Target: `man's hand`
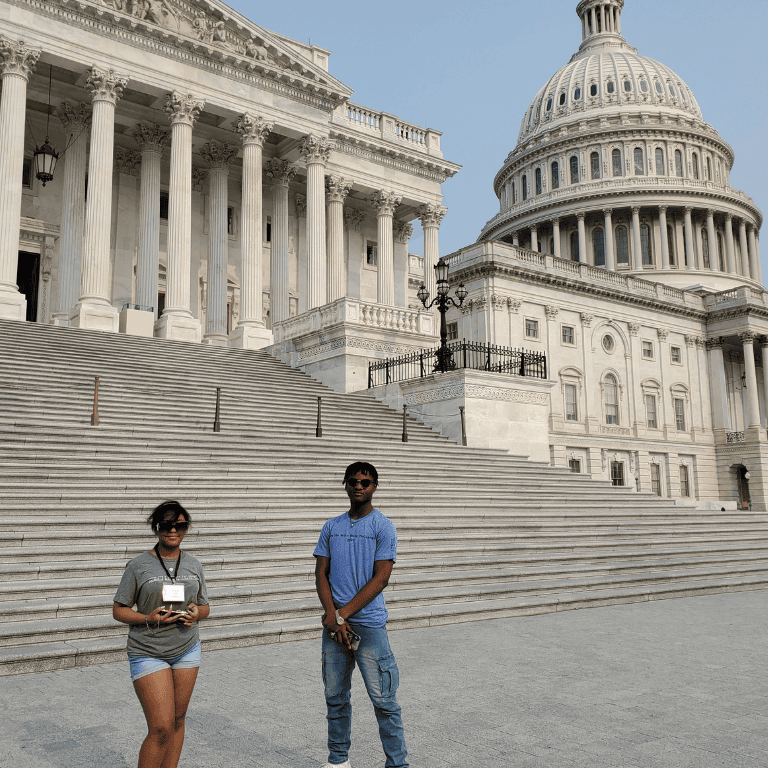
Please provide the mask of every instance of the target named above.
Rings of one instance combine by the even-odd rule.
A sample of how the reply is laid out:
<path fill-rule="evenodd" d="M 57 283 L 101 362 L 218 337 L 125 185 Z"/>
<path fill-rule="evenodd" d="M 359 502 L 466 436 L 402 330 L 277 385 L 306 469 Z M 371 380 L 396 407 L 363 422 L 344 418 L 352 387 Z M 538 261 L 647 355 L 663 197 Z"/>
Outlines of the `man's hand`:
<path fill-rule="evenodd" d="M 344 625 L 340 625 L 336 624 L 335 632 L 332 632 L 333 639 L 339 644 L 346 647 L 351 651 L 351 640 L 348 633 L 348 629 L 351 633 L 351 627 L 346 621 Z"/>

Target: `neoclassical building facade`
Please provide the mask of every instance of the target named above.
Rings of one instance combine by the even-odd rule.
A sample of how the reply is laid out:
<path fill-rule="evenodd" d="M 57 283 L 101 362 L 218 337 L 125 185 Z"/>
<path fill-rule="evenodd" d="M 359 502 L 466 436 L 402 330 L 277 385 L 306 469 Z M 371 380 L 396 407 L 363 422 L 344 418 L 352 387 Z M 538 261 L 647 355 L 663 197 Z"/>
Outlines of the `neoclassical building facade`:
<path fill-rule="evenodd" d="M 471 293 L 461 312 L 453 312 L 453 336 L 547 352 L 553 381 L 549 418 L 550 456 L 553 463 L 685 502 L 733 500 L 765 509 L 768 477 L 768 298 L 762 283 L 759 243 L 762 215 L 750 197 L 729 185 L 735 152 L 703 118 L 693 93 L 679 76 L 662 64 L 641 55 L 623 39 L 621 21 L 624 0 L 582 0 L 577 7 L 582 39 L 579 51 L 540 90 L 523 117 L 517 143 L 493 181 L 500 210 L 482 229 L 478 243 L 448 257 L 453 283 L 463 281 Z"/>
<path fill-rule="evenodd" d="M 2 0 L 0 31 L 0 134 L 3 138 L 0 171 L 0 317 L 256 349 L 282 339 L 283 347 L 301 347 L 301 334 L 280 332 L 280 325 L 325 306 L 334 309 L 344 337 L 359 328 L 405 348 L 432 342 L 433 316 L 408 308 L 423 277 L 423 261 L 407 253 L 414 220 L 420 219 L 428 235 L 428 259 L 437 260 L 437 231 L 443 216 L 441 183 L 460 169 L 442 157 L 439 131 L 422 129 L 385 112 L 352 104 L 352 91 L 329 72 L 330 51 L 262 29 L 222 3 L 209 0 Z M 34 156 L 44 140 L 60 156 L 51 180 L 37 178 Z"/>

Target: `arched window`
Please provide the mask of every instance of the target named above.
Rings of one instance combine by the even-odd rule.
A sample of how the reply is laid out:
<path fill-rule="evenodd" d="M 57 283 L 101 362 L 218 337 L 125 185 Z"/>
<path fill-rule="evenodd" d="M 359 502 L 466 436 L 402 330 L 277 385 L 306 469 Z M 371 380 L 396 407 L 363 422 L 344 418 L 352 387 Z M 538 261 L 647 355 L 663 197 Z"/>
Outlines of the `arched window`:
<path fill-rule="evenodd" d="M 606 420 L 606 424 L 613 425 L 619 425 L 618 384 L 615 376 L 609 373 L 605 376 L 604 383 L 605 410 Z"/>
<path fill-rule="evenodd" d="M 660 176 L 665 175 L 664 168 L 664 159 L 663 150 L 660 148 L 656 148 L 655 153 L 656 174 Z"/>
<path fill-rule="evenodd" d="M 706 178 L 708 181 L 712 181 L 712 169 L 711 158 L 707 156 L 706 161 Z"/>
<path fill-rule="evenodd" d="M 551 164 L 551 185 L 552 189 L 559 189 L 559 163 L 556 161 Z"/>
<path fill-rule="evenodd" d="M 565 92 L 562 92 L 559 99 L 559 105 L 561 106 L 565 104 L 566 96 Z"/>
<path fill-rule="evenodd" d="M 579 162 L 577 156 L 572 156 L 570 159 L 570 170 L 571 184 L 577 184 L 579 181 Z"/>
<path fill-rule="evenodd" d="M 581 97 L 581 89 L 577 87 L 574 91 L 574 100 L 578 101 Z"/>
<path fill-rule="evenodd" d="M 640 228 L 642 261 L 643 266 L 653 266 L 653 261 L 651 247 L 651 234 L 650 227 L 647 223 L 642 223 Z"/>
<path fill-rule="evenodd" d="M 523 175 L 522 180 L 522 185 L 523 201 L 527 200 L 528 194 L 527 176 Z"/>
<path fill-rule="evenodd" d="M 721 233 L 718 232 L 717 235 L 718 257 L 720 271 L 725 273 L 725 270 L 723 240 Z"/>
<path fill-rule="evenodd" d="M 593 97 L 597 96 L 597 94 L 598 88 L 596 84 L 592 84 L 590 87 L 590 95 Z"/>
<path fill-rule="evenodd" d="M 619 225 L 616 229 L 616 249 L 617 265 L 629 265 L 628 231 L 626 225 Z"/>
<path fill-rule="evenodd" d="M 612 159 L 613 177 L 622 176 L 622 162 L 621 151 L 618 149 L 614 149 L 612 153 Z"/>
<path fill-rule="evenodd" d="M 675 150 L 675 163 L 676 175 L 679 177 L 683 177 L 683 171 L 682 154 L 680 150 Z"/>
<path fill-rule="evenodd" d="M 512 204 L 516 204 L 516 186 L 514 180 L 512 183 Z"/>
<path fill-rule="evenodd" d="M 640 82 L 641 91 L 644 93 L 647 93 L 649 89 L 648 82 L 645 80 L 643 78 Z"/>
<path fill-rule="evenodd" d="M 535 173 L 536 195 L 542 195 L 542 176 L 540 168 L 536 168 Z"/>
<path fill-rule="evenodd" d="M 697 153 L 692 153 L 692 159 L 693 175 L 694 179 L 698 180 L 700 176 L 699 173 L 699 159 Z"/>
<path fill-rule="evenodd" d="M 578 232 L 575 231 L 571 233 L 570 241 L 571 247 L 571 260 L 576 262 L 580 261 L 579 243 Z"/>
<path fill-rule="evenodd" d="M 593 239 L 594 261 L 595 266 L 605 266 L 604 230 L 598 228 L 593 231 Z"/>
<path fill-rule="evenodd" d="M 634 171 L 635 175 L 644 175 L 644 154 L 641 148 L 638 147 L 634 149 Z"/>
<path fill-rule="evenodd" d="M 674 87 L 670 82 L 669 86 L 669 90 L 670 94 L 674 99 L 676 96 L 676 92 Z"/>
<path fill-rule="evenodd" d="M 550 97 L 547 102 L 546 110 L 547 112 L 551 111 L 553 104 L 553 99 Z"/>
<path fill-rule="evenodd" d="M 600 158 L 598 152 L 592 152 L 590 156 L 591 174 L 591 179 L 600 179 Z"/>
<path fill-rule="evenodd" d="M 709 269 L 711 265 L 710 264 L 710 257 L 709 246 L 708 233 L 706 228 L 702 228 L 701 232 L 702 246 L 702 252 L 703 262 L 704 268 Z"/>
<path fill-rule="evenodd" d="M 669 255 L 670 261 L 670 265 L 675 266 L 676 264 L 676 257 L 675 240 L 673 226 L 667 225 L 667 238 Z"/>
<path fill-rule="evenodd" d="M 632 88 L 632 84 L 630 80 L 629 79 L 625 79 L 624 84 L 624 88 L 625 92 L 631 92 Z"/>
<path fill-rule="evenodd" d="M 663 87 L 661 83 L 662 82 L 656 81 L 655 86 L 656 92 L 661 95 L 663 95 Z"/>
<path fill-rule="evenodd" d="M 613 81 L 609 80 L 607 83 L 607 92 L 612 95 L 615 91 L 615 85 Z"/>

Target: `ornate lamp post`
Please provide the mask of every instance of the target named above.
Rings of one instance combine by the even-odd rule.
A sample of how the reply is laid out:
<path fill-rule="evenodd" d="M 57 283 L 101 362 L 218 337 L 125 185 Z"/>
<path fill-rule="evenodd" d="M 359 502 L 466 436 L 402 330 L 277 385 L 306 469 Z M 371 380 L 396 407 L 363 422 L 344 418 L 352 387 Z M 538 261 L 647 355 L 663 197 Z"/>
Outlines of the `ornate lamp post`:
<path fill-rule="evenodd" d="M 449 288 L 448 277 L 449 266 L 441 258 L 434 267 L 437 279 L 437 296 L 429 303 L 429 293 L 423 283 L 416 295 L 427 310 L 437 305 L 441 320 L 441 327 L 440 332 L 441 342 L 437 354 L 437 362 L 432 372 L 447 372 L 455 369 L 456 365 L 451 351 L 447 345 L 446 313 L 449 306 L 460 308 L 468 293 L 463 284 L 460 284 L 456 291 L 458 302 L 448 295 Z"/>

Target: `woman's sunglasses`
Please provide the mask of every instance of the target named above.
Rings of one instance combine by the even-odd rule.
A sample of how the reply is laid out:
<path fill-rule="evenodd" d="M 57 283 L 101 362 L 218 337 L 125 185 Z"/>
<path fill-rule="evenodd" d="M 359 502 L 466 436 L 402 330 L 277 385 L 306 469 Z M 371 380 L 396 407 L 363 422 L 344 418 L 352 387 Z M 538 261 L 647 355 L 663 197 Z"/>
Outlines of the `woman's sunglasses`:
<path fill-rule="evenodd" d="M 157 527 L 159 532 L 167 533 L 175 528 L 177 532 L 186 532 L 189 527 L 189 522 L 164 521 L 164 522 L 159 523 Z"/>

